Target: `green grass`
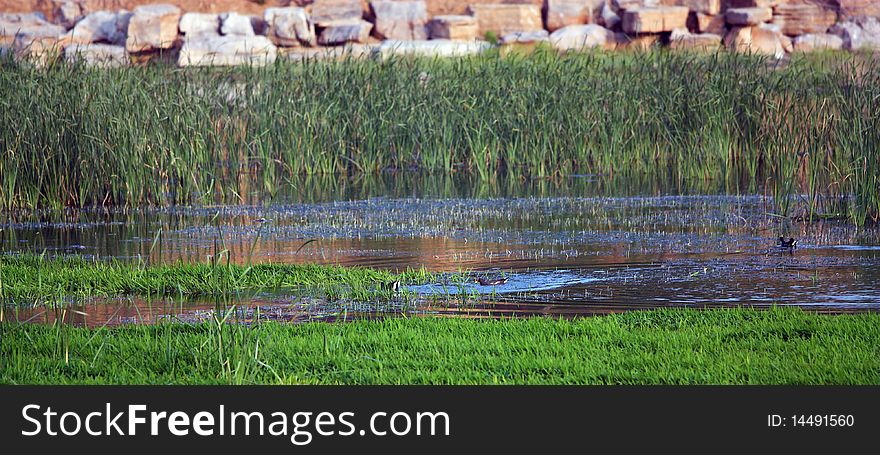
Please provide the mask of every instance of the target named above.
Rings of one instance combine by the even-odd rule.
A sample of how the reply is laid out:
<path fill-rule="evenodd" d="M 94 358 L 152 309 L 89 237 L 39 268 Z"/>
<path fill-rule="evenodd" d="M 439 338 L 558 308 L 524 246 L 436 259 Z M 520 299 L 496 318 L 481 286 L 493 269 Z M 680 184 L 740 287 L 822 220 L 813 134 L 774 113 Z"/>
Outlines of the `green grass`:
<path fill-rule="evenodd" d="M 0 323 L 0 383 L 181 384 L 252 384 L 686 384 L 880 384 L 880 314 L 830 316 L 779 308 L 775 309 L 657 310 L 572 320 L 541 318 L 510 320 L 468 320 L 431 318 L 366 320 L 344 323 L 311 323 L 299 325 L 268 323 L 248 327 L 229 324 L 131 326 L 95 329 L 12 323 Z"/>
<path fill-rule="evenodd" d="M 184 263 L 147 266 L 120 262 L 116 260 L 89 260 L 76 257 L 52 258 L 30 255 L 0 255 L 0 298 L 17 303 L 38 304 L 56 302 L 58 297 L 80 297 L 134 295 L 177 295 L 187 297 L 210 296 L 230 296 L 243 291 L 276 290 L 315 290 L 337 297 L 343 294 L 353 298 L 366 298 L 372 296 L 390 295 L 391 291 L 382 285 L 401 279 L 404 283 L 428 281 L 431 275 L 423 269 L 409 271 L 399 274 L 367 268 L 314 265 L 260 264 L 249 266 L 230 264 L 222 260 L 212 264 L 190 264 Z"/>
<path fill-rule="evenodd" d="M 116 205 L 237 202 L 249 194 L 275 195 L 304 175 L 375 175 L 387 169 L 417 169 L 440 173 L 463 172 L 485 179 L 501 174 L 550 177 L 581 173 L 649 176 L 671 182 L 714 181 L 724 187 L 772 194 L 779 214 L 810 219 L 820 215 L 846 218 L 859 225 L 880 218 L 880 62 L 871 56 L 844 54 L 798 57 L 782 67 L 759 57 L 731 54 L 654 53 L 589 53 L 560 56 L 547 52 L 507 58 L 494 55 L 448 60 L 409 59 L 297 63 L 281 61 L 267 68 L 181 69 L 160 65 L 109 70 L 57 65 L 44 69 L 7 60 L 0 63 L 0 210 Z"/>

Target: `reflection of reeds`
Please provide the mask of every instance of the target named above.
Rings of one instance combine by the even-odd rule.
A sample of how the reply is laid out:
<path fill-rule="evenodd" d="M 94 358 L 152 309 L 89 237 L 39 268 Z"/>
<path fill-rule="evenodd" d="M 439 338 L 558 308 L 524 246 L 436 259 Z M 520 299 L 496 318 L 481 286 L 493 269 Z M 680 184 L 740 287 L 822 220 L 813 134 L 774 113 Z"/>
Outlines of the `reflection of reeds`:
<path fill-rule="evenodd" d="M 668 182 L 714 181 L 736 190 L 754 190 L 766 184 L 777 199 L 777 212 L 790 216 L 841 216 L 861 224 L 880 216 L 880 117 L 876 108 L 880 87 L 880 69 L 876 60 L 859 56 L 799 57 L 782 69 L 756 57 L 724 54 L 702 56 L 666 53 L 550 55 L 542 52 L 526 57 L 486 57 L 452 60 L 408 60 L 282 63 L 266 68 L 204 69 L 180 70 L 162 65 L 112 70 L 61 66 L 39 69 L 5 60 L 0 76 L 0 154 L 0 198 L 4 209 L 106 204 L 165 204 L 179 202 L 240 202 L 252 191 L 273 195 L 306 174 L 374 175 L 389 169 L 419 169 L 444 172 L 465 171 L 484 179 L 503 173 L 550 177 L 579 173 L 652 176 Z M 422 84 L 423 74 L 430 74 L 430 84 Z"/>

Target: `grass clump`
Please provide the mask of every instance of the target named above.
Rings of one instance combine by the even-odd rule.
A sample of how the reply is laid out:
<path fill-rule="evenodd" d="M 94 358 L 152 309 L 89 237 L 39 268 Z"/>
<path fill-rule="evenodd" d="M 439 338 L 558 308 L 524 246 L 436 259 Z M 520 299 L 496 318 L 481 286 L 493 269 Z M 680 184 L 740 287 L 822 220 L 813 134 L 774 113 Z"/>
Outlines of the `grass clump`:
<path fill-rule="evenodd" d="M 794 309 L 777 309 L 655 310 L 572 320 L 541 318 L 505 320 L 473 320 L 432 318 L 363 320 L 339 324 L 317 323 L 294 325 L 267 323 L 247 327 L 219 322 L 197 325 L 167 324 L 94 329 L 14 323 L 0 323 L 0 383 L 17 384 L 89 383 L 94 384 L 656 384 L 880 384 L 880 314 L 827 316 Z"/>
<path fill-rule="evenodd" d="M 875 106 L 880 93 L 880 61 L 846 53 L 822 58 L 798 57 L 783 67 L 762 58 L 732 54 L 657 53 L 585 53 L 560 56 L 550 52 L 506 58 L 491 56 L 444 60 L 430 59 L 293 63 L 285 60 L 265 68 L 181 69 L 159 65 L 108 70 L 62 65 L 41 69 L 8 61 L 0 63 L 0 209 L 10 210 L 48 207 L 230 202 L 255 191 L 273 195 L 303 175 L 374 175 L 389 169 L 418 169 L 435 172 L 465 172 L 485 179 L 501 173 L 546 177 L 585 173 L 661 176 L 665 181 L 718 181 L 731 188 L 755 191 L 766 187 L 775 197 L 780 215 L 841 217 L 860 225 L 880 217 L 880 114 Z"/>

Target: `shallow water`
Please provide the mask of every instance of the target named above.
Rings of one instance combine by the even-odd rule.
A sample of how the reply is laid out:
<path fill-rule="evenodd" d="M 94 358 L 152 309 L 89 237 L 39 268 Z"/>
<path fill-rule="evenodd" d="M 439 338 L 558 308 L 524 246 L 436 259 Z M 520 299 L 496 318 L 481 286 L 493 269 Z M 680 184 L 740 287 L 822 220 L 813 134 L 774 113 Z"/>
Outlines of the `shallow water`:
<path fill-rule="evenodd" d="M 880 311 L 880 235 L 876 228 L 858 228 L 839 222 L 796 223 L 772 213 L 773 201 L 759 194 L 705 194 L 610 183 L 588 176 L 555 183 L 518 181 L 482 186 L 467 182 L 393 178 L 370 189 L 347 187 L 335 194 L 311 190 L 265 203 L 231 206 L 71 212 L 9 218 L 0 228 L 0 250 L 119 258 L 139 262 L 203 262 L 216 251 L 228 251 L 233 263 L 270 262 L 357 265 L 398 270 L 423 267 L 436 272 L 470 271 L 473 276 L 508 277 L 506 284 L 484 287 L 474 282 L 409 284 L 402 302 L 329 302 L 302 295 L 255 295 L 234 303 L 242 320 L 273 319 L 294 321 L 389 314 L 444 314 L 481 317 L 532 314 L 575 315 L 671 306 L 795 305 L 822 311 Z M 150 322 L 177 317 L 194 321 L 215 313 L 216 302 L 151 302 L 148 309 L 140 299 L 81 304 L 86 324 Z M 797 237 L 799 247 L 791 252 L 773 248 L 779 235 Z M 14 318 L 33 318 L 39 310 L 19 312 Z M 143 318 L 144 309 L 159 311 L 160 318 Z M 52 317 L 45 311 L 34 320 Z"/>

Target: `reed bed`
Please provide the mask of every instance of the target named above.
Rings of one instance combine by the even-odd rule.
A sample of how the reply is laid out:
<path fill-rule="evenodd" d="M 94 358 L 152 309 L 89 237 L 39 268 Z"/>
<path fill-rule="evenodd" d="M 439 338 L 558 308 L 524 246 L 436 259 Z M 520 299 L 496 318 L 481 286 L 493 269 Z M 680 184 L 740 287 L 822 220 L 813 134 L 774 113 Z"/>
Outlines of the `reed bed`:
<path fill-rule="evenodd" d="M 630 54 L 586 53 L 558 56 L 547 52 L 502 58 L 492 55 L 452 60 L 404 59 L 297 63 L 282 61 L 266 68 L 180 69 L 161 64 L 111 70 L 62 65 L 40 68 L 7 60 L 0 65 L 0 207 L 4 210 L 92 206 L 235 202 L 254 192 L 273 196 L 305 175 L 375 175 L 391 170 L 470 174 L 485 180 L 504 173 L 541 178 L 593 172 L 607 176 L 646 176 L 680 186 L 685 182 L 709 182 L 731 189 L 772 194 L 781 216 L 843 218 L 860 225 L 880 219 L 880 65 L 874 57 L 845 54 L 796 58 L 784 65 L 749 55 L 654 52 Z"/>

